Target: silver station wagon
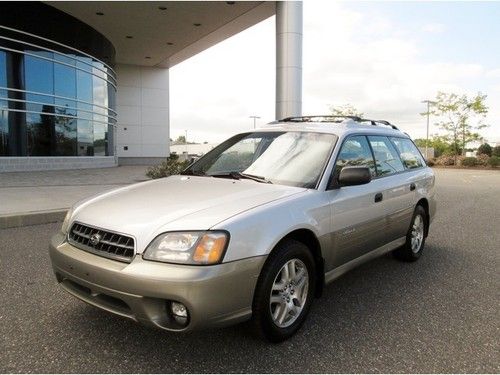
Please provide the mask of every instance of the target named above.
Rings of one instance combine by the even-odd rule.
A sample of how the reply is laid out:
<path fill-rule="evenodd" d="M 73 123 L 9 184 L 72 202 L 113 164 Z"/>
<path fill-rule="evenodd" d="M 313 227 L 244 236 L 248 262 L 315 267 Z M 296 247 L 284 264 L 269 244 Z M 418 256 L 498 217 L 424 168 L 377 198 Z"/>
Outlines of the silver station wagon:
<path fill-rule="evenodd" d="M 79 299 L 110 312 L 170 331 L 187 331 L 204 327 L 222 326 L 252 319 L 257 331 L 270 341 L 277 342 L 287 339 L 301 327 L 315 298 L 320 296 L 324 285 L 364 262 L 388 252 L 405 261 L 415 261 L 421 256 L 436 206 L 434 198 L 434 175 L 409 137 L 390 123 L 353 117 L 311 116 L 289 118 L 269 124 L 264 128 L 239 134 L 227 140 L 192 164 L 181 174 L 124 187 L 92 197 L 77 204 L 68 212 L 61 229 L 53 238 L 50 245 L 50 255 L 57 280 L 64 289 Z"/>

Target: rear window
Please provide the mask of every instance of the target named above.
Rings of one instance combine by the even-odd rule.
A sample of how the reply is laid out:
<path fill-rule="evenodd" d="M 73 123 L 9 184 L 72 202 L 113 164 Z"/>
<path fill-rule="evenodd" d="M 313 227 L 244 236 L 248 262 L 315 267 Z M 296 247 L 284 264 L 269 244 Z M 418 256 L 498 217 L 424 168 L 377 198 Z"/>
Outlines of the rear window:
<path fill-rule="evenodd" d="M 414 144 L 410 139 L 403 138 L 391 137 L 390 139 L 397 149 L 403 162 L 404 166 L 408 169 L 412 169 L 419 168 L 425 166 L 425 162 L 421 154 Z"/>

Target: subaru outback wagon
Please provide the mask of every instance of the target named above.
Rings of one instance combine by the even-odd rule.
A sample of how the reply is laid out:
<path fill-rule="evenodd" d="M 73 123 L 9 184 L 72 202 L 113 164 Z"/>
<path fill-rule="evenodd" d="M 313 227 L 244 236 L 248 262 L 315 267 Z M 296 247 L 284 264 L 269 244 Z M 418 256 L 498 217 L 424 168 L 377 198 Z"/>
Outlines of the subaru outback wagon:
<path fill-rule="evenodd" d="M 289 118 L 269 124 L 264 128 L 239 134 L 227 140 L 192 164 L 179 175 L 135 184 L 98 195 L 78 203 L 68 212 L 61 229 L 51 240 L 50 256 L 57 280 L 64 289 L 77 298 L 107 311 L 170 331 L 187 331 L 204 327 L 224 326 L 251 319 L 257 328 L 268 340 L 276 342 L 289 338 L 301 327 L 315 298 L 320 296 L 324 286 L 360 264 L 388 252 L 405 261 L 415 261 L 421 256 L 435 209 L 433 173 L 410 138 L 388 122 L 361 119 L 356 117 L 313 116 Z"/>

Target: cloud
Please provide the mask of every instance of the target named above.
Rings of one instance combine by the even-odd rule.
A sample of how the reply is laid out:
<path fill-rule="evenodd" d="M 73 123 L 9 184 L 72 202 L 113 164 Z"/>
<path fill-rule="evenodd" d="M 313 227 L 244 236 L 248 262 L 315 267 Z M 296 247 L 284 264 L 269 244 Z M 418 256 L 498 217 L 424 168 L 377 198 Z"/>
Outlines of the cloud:
<path fill-rule="evenodd" d="M 435 61 L 427 56 L 422 56 L 421 43 L 416 37 L 403 33 L 387 20 L 385 31 L 375 35 L 368 25 L 371 15 L 358 13 L 342 8 L 342 4 L 335 3 L 330 12 L 310 2 L 305 2 L 303 6 L 309 8 L 306 14 L 317 24 L 312 30 L 305 29 L 304 40 L 304 88 L 303 107 L 304 113 L 326 113 L 330 105 L 352 104 L 368 117 L 390 120 L 414 137 L 422 137 L 425 133 L 425 120 L 419 113 L 423 112 L 424 106 L 421 101 L 435 96 L 438 91 L 448 91 L 472 95 L 479 91 L 490 92 L 492 88 L 485 78 L 487 74 L 498 74 L 489 72 L 479 63 L 454 62 L 450 61 Z M 492 109 L 491 115 L 499 114 L 492 94 L 488 103 Z M 325 48 L 326 44 L 332 48 Z"/>
<path fill-rule="evenodd" d="M 446 29 L 445 25 L 440 23 L 428 23 L 424 25 L 423 25 L 421 29 L 423 32 L 435 34 L 443 33 Z"/>
<path fill-rule="evenodd" d="M 355 11 L 349 8 L 349 2 L 304 2 L 303 95 L 303 114 L 327 113 L 330 105 L 350 103 L 369 116 L 394 122 L 413 137 L 422 137 L 425 133 L 425 119 L 419 115 L 424 109 L 422 100 L 434 97 L 437 91 L 450 91 L 472 95 L 480 91 L 487 93 L 490 112 L 487 122 L 494 125 L 484 133 L 490 138 L 500 138 L 498 131 L 500 115 L 499 68 L 484 68 L 479 57 L 467 61 L 439 60 L 432 57 L 432 38 L 420 39 L 421 35 L 403 24 L 399 25 L 382 14 L 376 15 L 364 10 Z M 187 129 L 189 140 L 219 142 L 235 133 L 250 129 L 253 125 L 249 115 L 260 115 L 259 125 L 274 120 L 275 84 L 275 33 L 273 17 L 199 54 L 171 69 L 171 137 L 175 138 Z M 427 32 L 438 30 L 437 23 L 427 28 Z"/>

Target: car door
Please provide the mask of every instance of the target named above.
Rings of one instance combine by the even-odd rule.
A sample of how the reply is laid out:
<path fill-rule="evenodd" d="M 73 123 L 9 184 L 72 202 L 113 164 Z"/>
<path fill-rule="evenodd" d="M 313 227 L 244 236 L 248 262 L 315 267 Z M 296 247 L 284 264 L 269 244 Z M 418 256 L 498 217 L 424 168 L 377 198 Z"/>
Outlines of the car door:
<path fill-rule="evenodd" d="M 374 180 L 364 185 L 339 187 L 329 190 L 329 196 L 331 208 L 331 233 L 332 253 L 326 265 L 327 271 L 340 266 L 365 254 L 383 245 L 385 239 L 386 221 L 387 212 L 384 201 L 379 199 L 383 186 L 383 182 L 377 179 L 375 164 L 367 138 L 363 135 L 354 135 L 345 139 L 338 154 L 332 173 L 332 179 L 337 179 L 341 169 L 346 166 L 365 166 L 370 168 Z"/>
<path fill-rule="evenodd" d="M 386 226 L 383 233 L 383 243 L 385 244 L 405 236 L 408 229 L 413 212 L 414 204 L 414 195 L 416 186 L 412 179 L 412 174 L 406 173 L 406 169 L 394 144 L 385 136 L 377 136 L 369 135 L 368 139 L 374 155 L 380 191 L 386 212 Z"/>

